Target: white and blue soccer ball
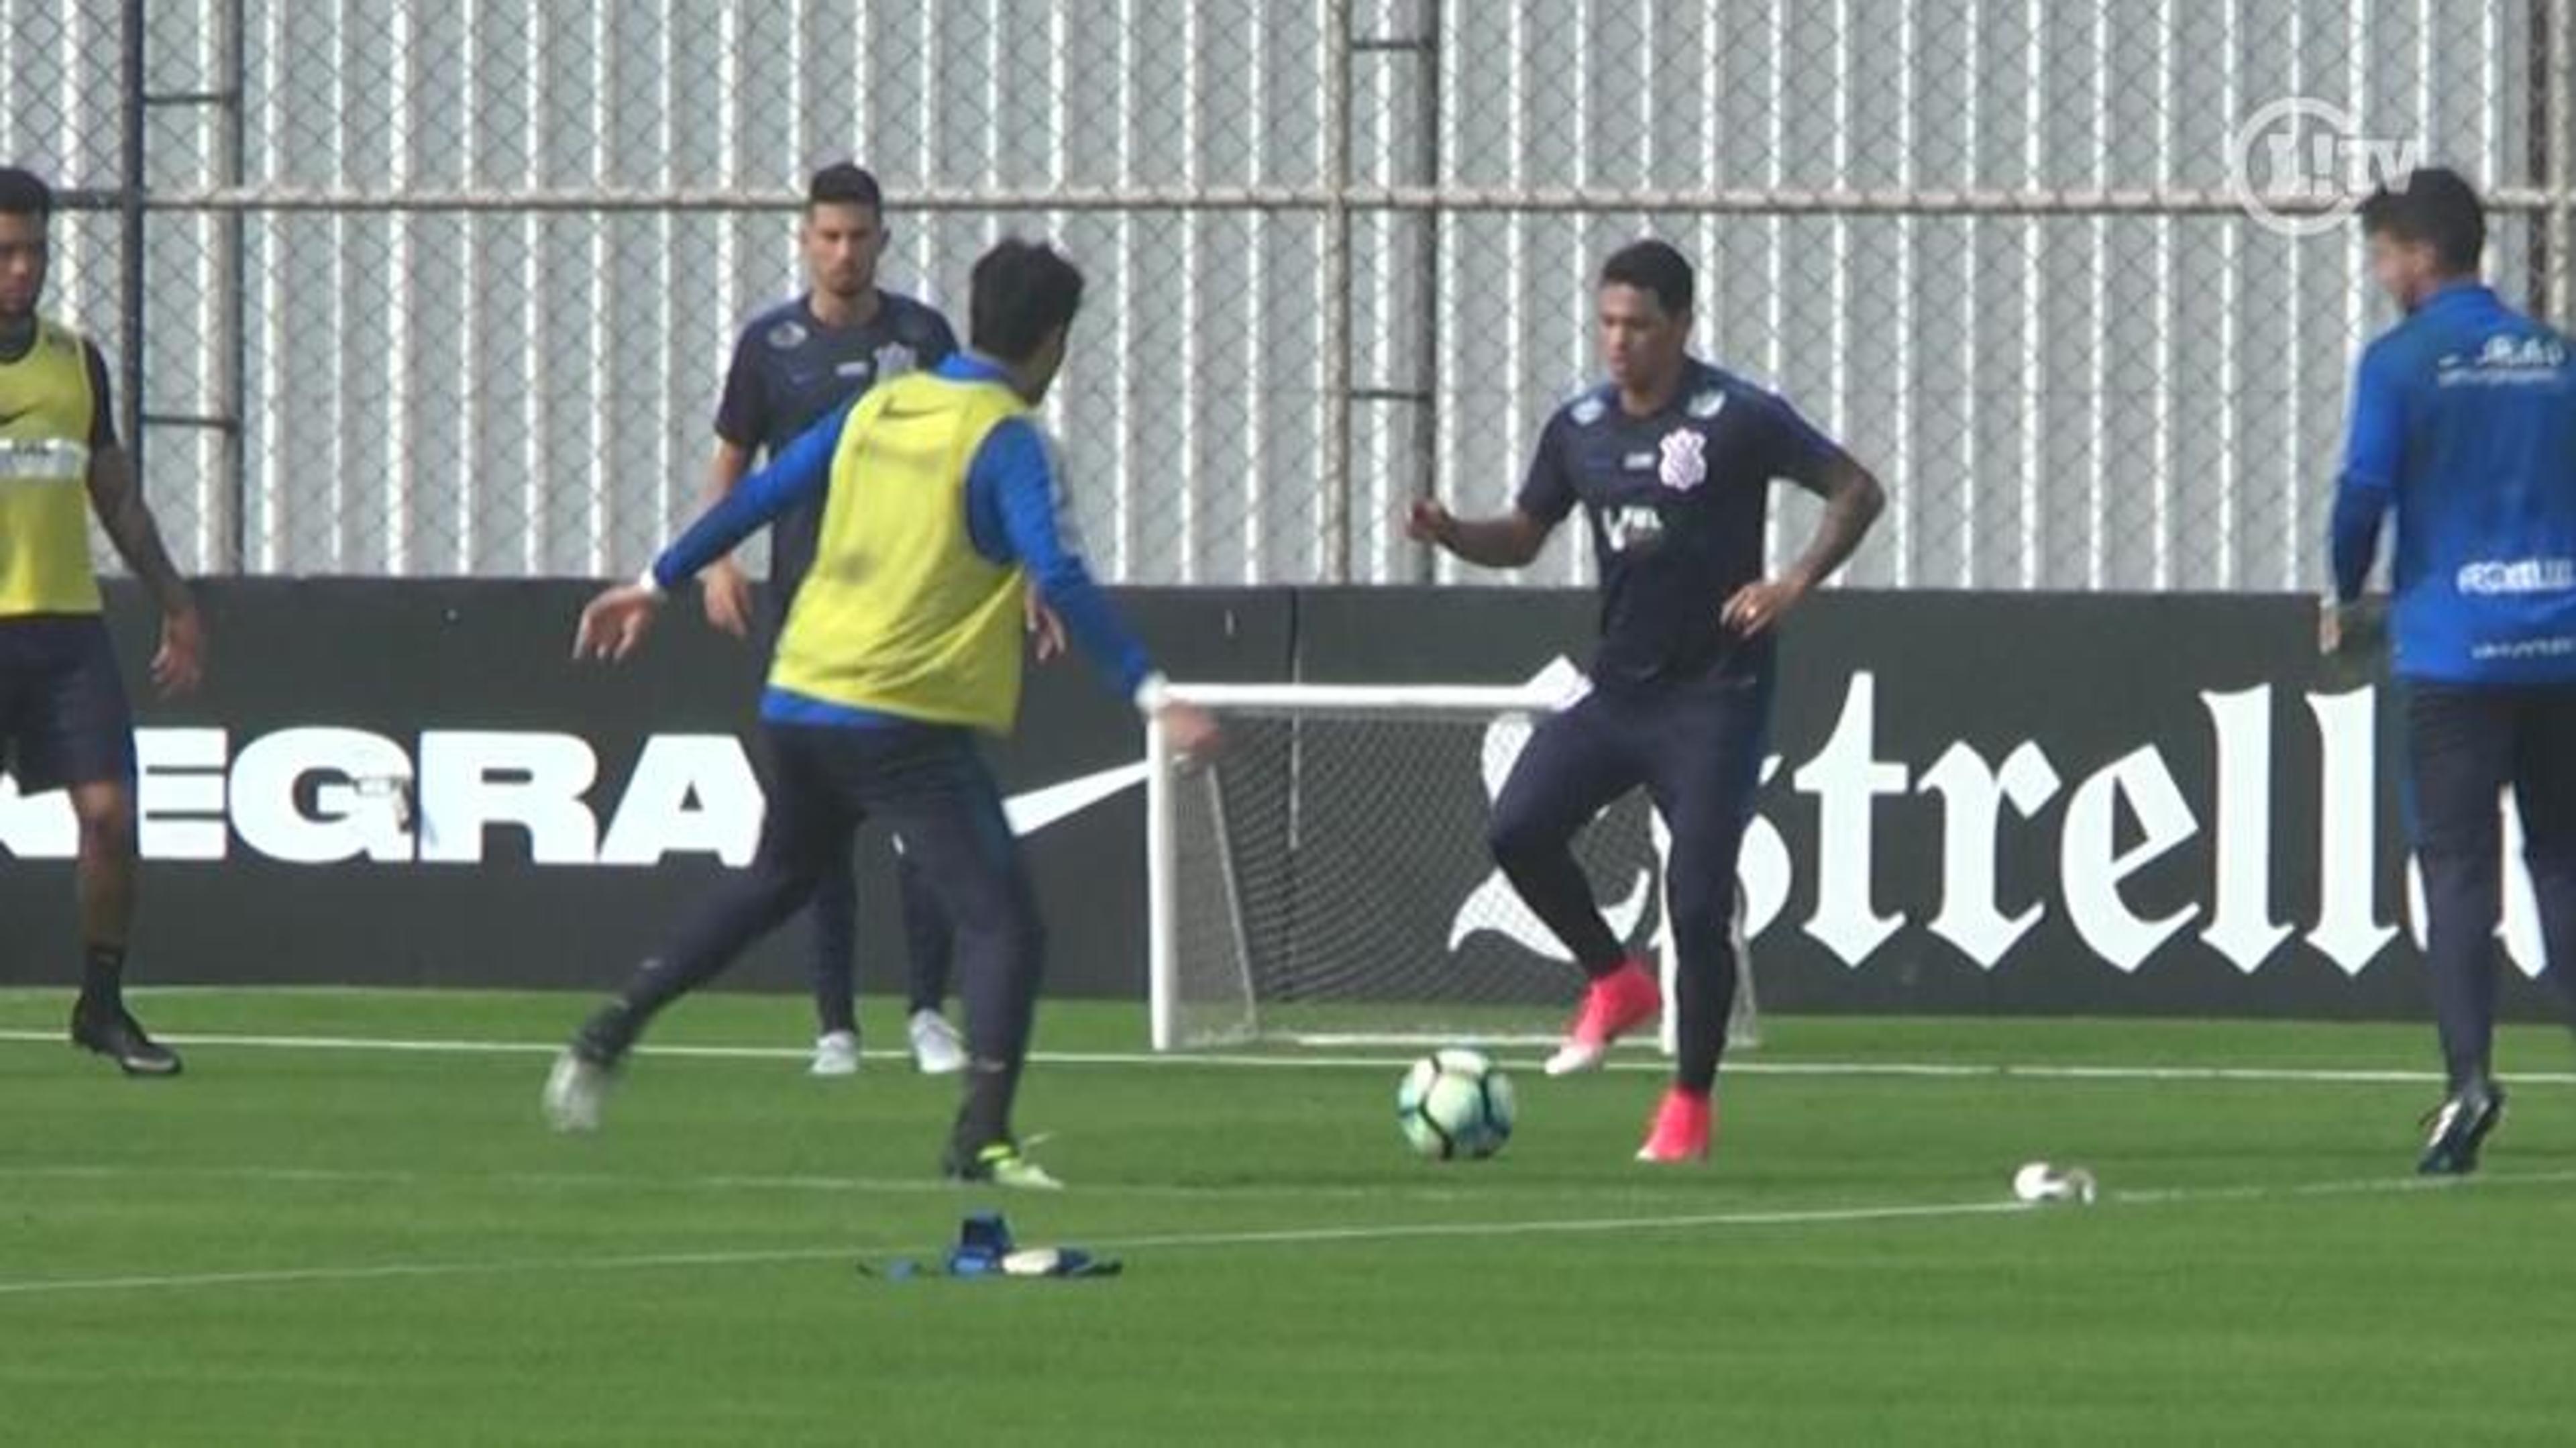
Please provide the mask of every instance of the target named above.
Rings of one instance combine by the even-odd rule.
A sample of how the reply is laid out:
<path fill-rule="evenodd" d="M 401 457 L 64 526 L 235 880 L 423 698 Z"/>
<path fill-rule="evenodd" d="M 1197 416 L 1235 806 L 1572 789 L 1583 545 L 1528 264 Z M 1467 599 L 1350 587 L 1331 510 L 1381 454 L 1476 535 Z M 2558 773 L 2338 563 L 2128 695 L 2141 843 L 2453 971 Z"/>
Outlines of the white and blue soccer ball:
<path fill-rule="evenodd" d="M 1407 1142 L 1419 1155 L 1440 1160 L 1489 1158 L 1501 1149 L 1511 1136 L 1516 1114 L 1515 1092 L 1509 1078 L 1482 1052 L 1461 1047 L 1441 1048 L 1413 1064 L 1400 1084 L 1397 1095 L 1398 1124 Z"/>

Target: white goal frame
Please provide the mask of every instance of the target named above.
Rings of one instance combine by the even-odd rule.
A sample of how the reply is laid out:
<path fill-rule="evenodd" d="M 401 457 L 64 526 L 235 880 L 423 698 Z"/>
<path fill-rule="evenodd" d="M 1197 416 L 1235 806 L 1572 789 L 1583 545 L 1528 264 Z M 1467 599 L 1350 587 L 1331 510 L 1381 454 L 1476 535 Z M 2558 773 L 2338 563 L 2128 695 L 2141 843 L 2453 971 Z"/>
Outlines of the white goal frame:
<path fill-rule="evenodd" d="M 1563 707 L 1581 694 L 1560 684 L 1492 685 L 1358 685 L 1286 683 L 1170 684 L 1164 697 L 1222 714 L 1228 711 L 1306 712 L 1325 715 L 1490 722 L 1499 717 L 1537 717 Z M 1177 777 L 1189 764 L 1178 756 L 1158 718 L 1147 722 L 1147 893 L 1150 1038 L 1156 1053 L 1180 1050 L 1180 963 L 1178 951 Z M 1750 1007 L 1752 975 L 1739 932 L 1739 989 Z M 1675 962 L 1668 947 L 1659 963 L 1668 1001 L 1671 997 Z M 1664 1012 L 1662 1049 L 1669 1054 L 1675 1046 L 1673 1011 Z M 1337 1044 L 1370 1045 L 1367 1039 L 1342 1035 Z M 1474 841 L 1461 841 L 1460 849 L 1480 848 Z M 1397 1044 L 1392 1036 L 1378 1043 Z"/>

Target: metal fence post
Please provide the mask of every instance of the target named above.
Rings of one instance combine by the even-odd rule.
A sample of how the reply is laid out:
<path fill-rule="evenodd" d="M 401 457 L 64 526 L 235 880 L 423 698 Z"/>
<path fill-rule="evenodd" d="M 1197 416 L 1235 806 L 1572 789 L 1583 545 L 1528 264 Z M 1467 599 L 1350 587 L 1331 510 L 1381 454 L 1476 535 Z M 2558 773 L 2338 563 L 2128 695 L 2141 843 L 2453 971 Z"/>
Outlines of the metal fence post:
<path fill-rule="evenodd" d="M 1350 132 L 1353 32 L 1350 0 L 1333 0 L 1326 6 L 1325 65 L 1325 250 L 1322 283 L 1325 292 L 1323 354 L 1325 580 L 1337 584 L 1352 582 L 1353 536 L 1351 454 L 1352 433 Z"/>
<path fill-rule="evenodd" d="M 220 428 L 220 475 L 214 495 L 218 515 L 212 528 L 217 556 L 207 561 L 208 571 L 242 573 L 248 568 L 247 392 L 246 291 L 248 285 L 244 214 L 229 210 L 215 226 L 213 269 L 219 289 L 216 307 L 212 387 Z M 238 187 L 244 176 L 246 86 L 244 68 L 245 0 L 223 0 L 216 18 L 214 85 L 220 98 L 213 181 L 220 188 Z"/>
<path fill-rule="evenodd" d="M 121 13 L 119 114 L 120 118 L 120 159 L 117 201 L 120 220 L 118 270 L 120 325 L 121 419 L 123 441 L 139 475 L 143 469 L 145 449 L 143 403 L 145 324 L 145 142 L 147 101 L 145 91 L 146 0 L 125 0 Z"/>
<path fill-rule="evenodd" d="M 2546 225 L 2549 305 L 2559 327 L 2576 329 L 2576 0 L 2549 0 L 2547 60 L 2547 137 L 2549 172 L 2545 182 L 2555 194 Z"/>
<path fill-rule="evenodd" d="M 1418 218 L 1415 256 L 1417 309 L 1417 389 L 1420 397 L 1413 436 L 1414 496 L 1427 498 L 1436 494 L 1439 459 L 1438 436 L 1442 407 L 1440 349 L 1443 331 L 1439 300 L 1442 213 L 1430 210 Z M 1441 36 L 1444 17 L 1442 0 L 1423 0 L 1417 59 L 1417 181 L 1436 190 L 1441 184 L 1442 144 Z M 1414 580 L 1426 584 L 1434 580 L 1437 559 L 1431 549 L 1418 549 Z"/>

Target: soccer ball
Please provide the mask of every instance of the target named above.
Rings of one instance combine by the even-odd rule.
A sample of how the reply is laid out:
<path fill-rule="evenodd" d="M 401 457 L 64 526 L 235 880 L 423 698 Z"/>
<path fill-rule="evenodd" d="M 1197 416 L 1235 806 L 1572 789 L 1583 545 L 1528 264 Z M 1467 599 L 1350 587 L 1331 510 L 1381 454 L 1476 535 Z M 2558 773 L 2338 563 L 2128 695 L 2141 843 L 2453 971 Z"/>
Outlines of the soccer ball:
<path fill-rule="evenodd" d="M 1510 1136 L 1515 1118 L 1515 1094 L 1510 1080 L 1480 1051 L 1455 1047 L 1441 1049 L 1411 1065 L 1397 1092 L 1398 1125 L 1415 1152 L 1434 1159 L 1483 1159 L 1498 1153 Z"/>

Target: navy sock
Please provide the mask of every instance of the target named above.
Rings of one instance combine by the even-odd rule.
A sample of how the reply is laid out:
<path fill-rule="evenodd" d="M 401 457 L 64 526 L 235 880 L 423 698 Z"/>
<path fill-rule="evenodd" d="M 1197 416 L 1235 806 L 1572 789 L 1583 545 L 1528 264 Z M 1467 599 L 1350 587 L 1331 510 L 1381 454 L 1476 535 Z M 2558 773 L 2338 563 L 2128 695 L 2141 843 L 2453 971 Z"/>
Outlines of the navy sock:
<path fill-rule="evenodd" d="M 2429 920 L 2427 962 L 2449 1087 L 2454 1094 L 2488 1077 L 2498 984 L 2493 934 L 2501 907 L 2500 865 L 2494 854 L 2460 854 L 2428 850 L 2421 857 Z"/>
<path fill-rule="evenodd" d="M 953 1137 L 954 1153 L 960 1161 L 971 1161 L 978 1152 L 991 1145 L 1011 1141 L 1010 1113 L 1020 1071 L 1019 1065 L 977 1057 L 970 1063 L 964 1096 Z"/>
<path fill-rule="evenodd" d="M 812 977 L 820 1031 L 857 1033 L 854 945 L 857 913 L 855 880 L 844 869 L 828 873 L 815 891 L 810 910 L 814 952 Z"/>

